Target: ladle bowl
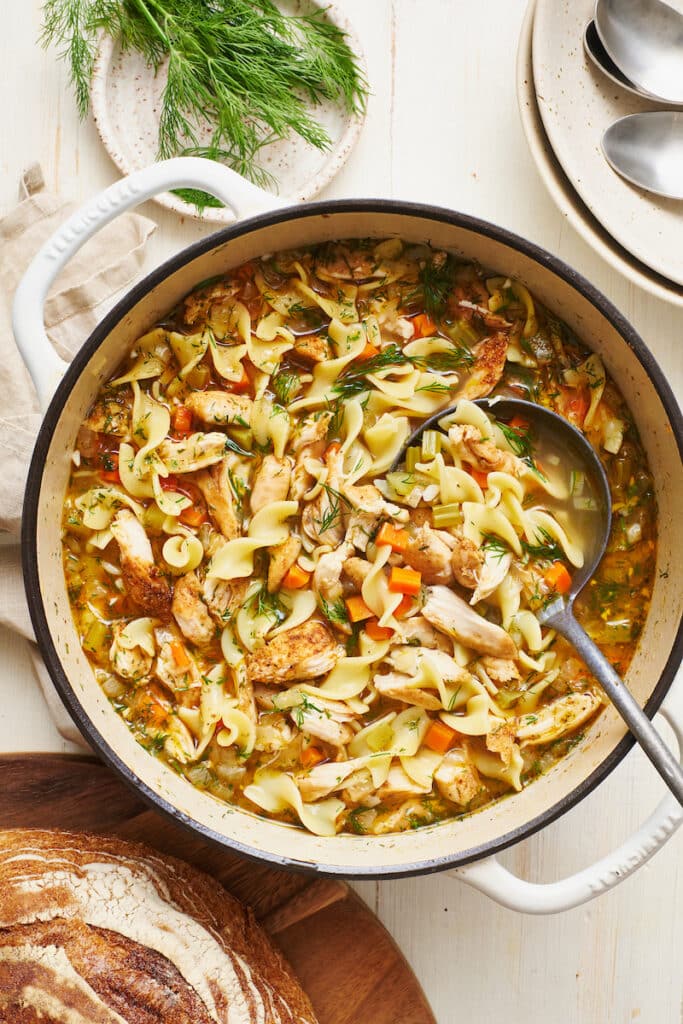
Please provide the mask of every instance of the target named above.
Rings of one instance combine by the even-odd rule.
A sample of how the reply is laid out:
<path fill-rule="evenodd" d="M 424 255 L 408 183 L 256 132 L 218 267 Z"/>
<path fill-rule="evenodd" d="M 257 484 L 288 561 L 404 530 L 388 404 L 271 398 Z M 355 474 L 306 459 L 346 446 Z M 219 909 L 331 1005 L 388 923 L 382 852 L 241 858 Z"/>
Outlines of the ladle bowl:
<path fill-rule="evenodd" d="M 566 595 L 557 595 L 536 613 L 540 622 L 555 630 L 572 644 L 579 656 L 601 685 L 656 769 L 683 807 L 683 770 L 618 674 L 574 616 L 573 607 L 575 599 L 594 574 L 607 546 L 611 525 L 611 497 L 606 473 L 597 453 L 584 435 L 563 417 L 536 403 L 517 398 L 496 397 L 479 399 L 475 402 L 495 419 L 504 423 L 518 416 L 530 425 L 530 433 L 537 439 L 547 438 L 566 452 L 572 466 L 583 472 L 590 482 L 596 497 L 597 522 L 584 554 L 584 562 L 573 574 L 570 589 Z M 449 419 L 458 409 L 457 404 L 427 419 L 411 434 L 392 468 L 397 469 L 404 463 L 407 449 L 420 443 L 425 430 L 437 430 L 448 434 Z"/>

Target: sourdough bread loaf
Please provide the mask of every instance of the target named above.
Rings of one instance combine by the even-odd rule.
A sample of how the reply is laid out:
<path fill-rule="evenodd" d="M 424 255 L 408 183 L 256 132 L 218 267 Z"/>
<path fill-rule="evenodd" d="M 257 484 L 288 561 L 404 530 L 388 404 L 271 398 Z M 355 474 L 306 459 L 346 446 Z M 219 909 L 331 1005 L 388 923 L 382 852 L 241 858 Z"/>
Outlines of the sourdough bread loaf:
<path fill-rule="evenodd" d="M 316 1024 L 313 1009 L 286 963 L 257 924 L 250 910 L 231 897 L 218 883 L 187 865 L 144 846 L 86 834 L 52 831 L 16 830 L 0 832 L 0 1024 L 224 1024 Z"/>

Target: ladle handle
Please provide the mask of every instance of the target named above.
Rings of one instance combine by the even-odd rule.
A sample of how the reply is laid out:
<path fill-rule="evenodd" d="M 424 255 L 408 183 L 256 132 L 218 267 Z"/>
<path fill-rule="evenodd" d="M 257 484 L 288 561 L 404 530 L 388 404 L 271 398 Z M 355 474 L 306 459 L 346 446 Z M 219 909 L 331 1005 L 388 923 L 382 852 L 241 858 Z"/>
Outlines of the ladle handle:
<path fill-rule="evenodd" d="M 575 618 L 569 604 L 561 609 L 546 617 L 543 622 L 553 628 L 572 644 L 578 654 L 599 682 L 658 772 L 683 807 L 683 770 L 649 719 L 612 666 Z"/>

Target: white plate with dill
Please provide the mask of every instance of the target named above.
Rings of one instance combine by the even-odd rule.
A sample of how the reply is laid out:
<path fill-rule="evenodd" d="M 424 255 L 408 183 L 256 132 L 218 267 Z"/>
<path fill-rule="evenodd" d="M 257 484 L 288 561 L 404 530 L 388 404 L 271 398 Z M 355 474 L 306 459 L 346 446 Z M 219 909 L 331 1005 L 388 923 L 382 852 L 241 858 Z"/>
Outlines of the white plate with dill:
<path fill-rule="evenodd" d="M 344 164 L 360 133 L 364 121 L 367 86 L 364 56 L 355 34 L 333 5 L 323 8 L 309 0 L 278 0 L 277 8 L 268 0 L 222 0 L 210 8 L 205 0 L 147 0 L 135 7 L 121 0 L 114 23 L 103 0 L 88 0 L 90 21 L 84 32 L 92 51 L 92 67 L 74 65 L 73 35 L 65 19 L 74 0 L 47 0 L 44 35 L 47 41 L 62 44 L 61 54 L 71 61 L 71 75 L 82 114 L 90 106 L 102 141 L 117 167 L 126 174 L 166 157 L 186 153 L 214 157 L 285 200 L 307 201 L 324 188 Z M 233 212 L 200 192 L 181 190 L 156 196 L 156 202 L 178 213 L 220 224 L 234 221 Z M 217 68 L 218 82 L 214 90 L 204 84 Z M 215 47 L 213 68 L 205 57 L 207 46 Z M 89 77 L 84 93 L 84 70 Z"/>

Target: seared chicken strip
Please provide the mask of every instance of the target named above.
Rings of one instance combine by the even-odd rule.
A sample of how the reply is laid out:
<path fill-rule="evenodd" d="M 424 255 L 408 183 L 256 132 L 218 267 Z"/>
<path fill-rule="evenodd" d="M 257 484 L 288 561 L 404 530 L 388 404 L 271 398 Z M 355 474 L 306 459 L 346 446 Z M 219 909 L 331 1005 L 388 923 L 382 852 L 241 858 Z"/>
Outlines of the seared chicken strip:
<path fill-rule="evenodd" d="M 439 535 L 428 525 L 423 525 L 417 529 L 410 539 L 403 555 L 405 563 L 415 570 L 421 573 L 423 582 L 427 584 L 448 583 L 453 582 L 453 570 L 451 564 L 451 549 Z"/>
<path fill-rule="evenodd" d="M 518 467 L 518 461 L 512 453 L 501 450 L 492 441 L 482 439 L 479 429 L 469 424 L 455 424 L 449 428 L 448 436 L 460 457 L 483 472 L 501 471 L 516 475 Z"/>
<path fill-rule="evenodd" d="M 582 693 L 570 693 L 548 705 L 541 707 L 531 715 L 521 715 L 516 721 L 515 733 L 522 746 L 545 744 L 577 728 L 593 715 L 601 704 L 600 697 L 589 691 Z"/>
<path fill-rule="evenodd" d="M 119 546 L 122 575 L 127 594 L 136 606 L 148 615 L 166 620 L 171 616 L 171 589 L 169 583 L 156 566 L 150 541 L 143 527 L 132 512 L 126 508 L 116 513 L 111 525 L 112 532 Z"/>
<path fill-rule="evenodd" d="M 276 546 L 269 548 L 270 559 L 268 568 L 267 587 L 269 593 L 274 593 L 279 590 L 286 574 L 296 561 L 301 551 L 302 545 L 300 539 L 291 533 L 284 542 Z"/>
<path fill-rule="evenodd" d="M 241 535 L 241 525 L 236 513 L 234 494 L 229 479 L 229 464 L 226 457 L 209 469 L 200 471 L 195 479 L 205 499 L 209 513 L 223 536 L 229 540 L 235 539 Z"/>
<path fill-rule="evenodd" d="M 500 725 L 486 735 L 486 746 L 489 751 L 499 754 L 503 762 L 506 766 L 510 764 L 512 760 L 515 747 L 515 728 L 514 723 L 506 722 Z"/>
<path fill-rule="evenodd" d="M 298 338 L 295 342 L 293 352 L 301 359 L 309 363 L 314 364 L 323 362 L 330 357 L 330 348 L 327 339 L 320 335 L 314 334 Z"/>
<path fill-rule="evenodd" d="M 195 572 L 189 572 L 175 582 L 172 604 L 173 615 L 181 631 L 187 640 L 196 645 L 209 644 L 216 634 L 216 627 L 202 598 L 202 587 Z"/>
<path fill-rule="evenodd" d="M 250 500 L 252 514 L 256 514 L 259 510 L 274 502 L 286 500 L 289 491 L 291 476 L 291 466 L 288 459 L 278 459 L 274 454 L 267 454 L 264 458 L 254 477 Z"/>
<path fill-rule="evenodd" d="M 153 658 L 138 646 L 130 648 L 120 643 L 121 637 L 128 623 L 119 621 L 114 623 L 112 627 L 113 641 L 110 648 L 109 655 L 113 669 L 119 676 L 137 682 L 141 680 L 148 675 L 151 669 Z"/>
<path fill-rule="evenodd" d="M 472 400 L 489 395 L 498 383 L 503 373 L 505 365 L 508 347 L 508 335 L 502 332 L 498 332 L 489 337 L 484 339 L 472 349 L 475 359 L 471 373 L 467 380 L 457 393 L 457 397 Z"/>
<path fill-rule="evenodd" d="M 324 412 L 317 419 L 311 418 L 306 421 L 292 443 L 292 452 L 296 457 L 296 461 L 292 476 L 290 497 L 294 500 L 300 501 L 313 484 L 313 479 L 304 466 L 305 460 L 309 458 L 321 458 L 326 447 L 328 427 L 332 416 L 331 412 Z"/>
<path fill-rule="evenodd" d="M 475 767 L 469 763 L 461 750 L 455 749 L 448 752 L 436 770 L 434 776 L 438 789 L 445 798 L 460 806 L 465 806 L 470 803 L 480 790 L 481 783 Z"/>
<path fill-rule="evenodd" d="M 489 655 L 500 658 L 516 658 L 517 649 L 510 636 L 499 626 L 486 620 L 475 611 L 462 599 L 446 586 L 432 586 L 427 588 L 427 600 L 422 610 L 423 616 L 438 629 L 453 637 L 465 646 Z"/>
<path fill-rule="evenodd" d="M 452 651 L 452 644 L 446 636 L 437 630 L 421 615 L 415 615 L 401 620 L 400 627 L 400 633 L 396 633 L 392 639 L 391 644 L 398 644 L 419 645 L 426 648 L 443 650 L 447 652 Z"/>
<path fill-rule="evenodd" d="M 321 621 L 309 620 L 301 625 L 278 635 L 261 648 L 248 655 L 246 660 L 248 677 L 253 682 L 263 682 L 273 686 L 294 680 L 311 679 L 331 671 L 343 653 L 327 627 Z"/>
<path fill-rule="evenodd" d="M 210 425 L 221 425 L 225 426 L 235 424 L 242 426 L 250 426 L 253 405 L 252 400 L 246 396 L 231 393 L 219 390 L 193 391 L 187 398 L 185 404 L 199 420 Z"/>
<path fill-rule="evenodd" d="M 166 439 L 159 445 L 157 452 L 171 474 L 181 474 L 193 472 L 215 464 L 221 461 L 225 456 L 226 435 L 220 432 L 213 432 L 208 434 L 194 433 L 181 440 Z"/>
<path fill-rule="evenodd" d="M 83 426 L 93 431 L 122 437 L 129 433 L 130 427 L 130 411 L 124 404 L 111 400 L 103 399 L 92 408 L 88 416 L 83 422 Z"/>

